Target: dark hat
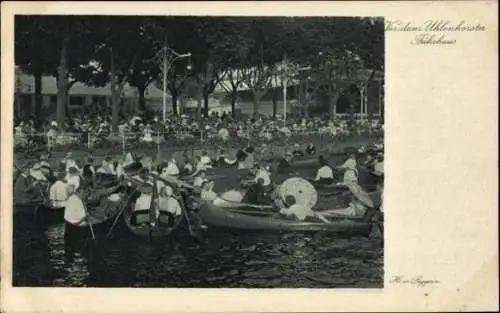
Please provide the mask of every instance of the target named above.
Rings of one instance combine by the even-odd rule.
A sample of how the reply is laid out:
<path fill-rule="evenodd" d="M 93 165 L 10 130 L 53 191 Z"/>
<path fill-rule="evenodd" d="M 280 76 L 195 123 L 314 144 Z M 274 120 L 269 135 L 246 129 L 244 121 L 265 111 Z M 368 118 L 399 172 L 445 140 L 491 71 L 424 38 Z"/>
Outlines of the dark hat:
<path fill-rule="evenodd" d="M 78 174 L 78 171 L 76 167 L 70 167 L 68 171 L 70 174 Z"/>
<path fill-rule="evenodd" d="M 131 175 L 136 174 L 142 170 L 143 170 L 143 165 L 139 162 L 134 162 L 124 167 L 124 171 L 127 175 Z"/>

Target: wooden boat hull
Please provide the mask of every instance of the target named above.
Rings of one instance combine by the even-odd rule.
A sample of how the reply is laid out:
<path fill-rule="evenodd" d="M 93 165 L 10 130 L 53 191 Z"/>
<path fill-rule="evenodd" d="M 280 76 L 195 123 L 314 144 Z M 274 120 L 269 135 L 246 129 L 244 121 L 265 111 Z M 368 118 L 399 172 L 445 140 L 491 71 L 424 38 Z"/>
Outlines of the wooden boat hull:
<path fill-rule="evenodd" d="M 297 221 L 284 219 L 274 215 L 249 214 L 243 213 L 241 207 L 236 210 L 232 210 L 229 208 L 221 208 L 207 202 L 203 202 L 200 207 L 199 214 L 205 224 L 212 227 L 225 228 L 242 231 L 271 232 L 302 232 L 306 233 L 313 232 L 322 232 L 342 235 L 359 236 L 369 236 L 373 224 L 360 218 L 356 219 L 351 219 L 343 218 L 331 223 Z"/>
<path fill-rule="evenodd" d="M 169 235 L 179 227 L 183 220 L 183 215 L 179 216 L 172 224 L 165 224 L 160 220 L 155 227 L 151 227 L 148 225 L 138 226 L 132 225 L 132 215 L 131 211 L 127 209 L 123 214 L 123 218 L 125 225 L 135 236 L 146 237 L 164 237 Z"/>
<path fill-rule="evenodd" d="M 115 218 L 120 211 L 125 200 L 122 200 L 111 205 L 104 207 L 91 208 L 87 208 L 91 217 L 92 229 L 96 237 L 100 237 L 106 234 L 113 223 Z M 75 225 L 66 221 L 65 222 L 65 238 L 69 241 L 77 241 L 80 239 L 92 238 L 92 234 L 90 228 L 89 222 L 79 225 Z"/>
<path fill-rule="evenodd" d="M 92 233 L 88 224 L 82 225 L 75 225 L 65 221 L 65 230 L 64 236 L 66 243 L 75 243 L 83 240 L 92 238 Z M 94 235 L 98 238 L 105 236 L 111 226 L 113 222 L 113 218 L 110 218 L 100 223 L 92 224 L 92 228 Z"/>
<path fill-rule="evenodd" d="M 55 224 L 60 223 L 64 221 L 64 207 L 59 208 L 55 208 L 44 204 L 40 205 L 38 205 L 34 210 L 33 214 L 36 221 L 41 224 Z"/>

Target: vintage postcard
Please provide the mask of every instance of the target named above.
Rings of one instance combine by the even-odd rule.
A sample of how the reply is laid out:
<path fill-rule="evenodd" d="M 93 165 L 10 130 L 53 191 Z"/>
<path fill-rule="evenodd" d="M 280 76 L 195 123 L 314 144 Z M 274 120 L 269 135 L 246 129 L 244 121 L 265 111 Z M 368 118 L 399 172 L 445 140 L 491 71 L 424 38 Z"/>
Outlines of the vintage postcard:
<path fill-rule="evenodd" d="M 2 2 L 1 201 L 1 312 L 291 312 L 406 311 L 457 311 L 498 310 L 498 15 L 495 1 L 421 1 L 265 2 Z"/>

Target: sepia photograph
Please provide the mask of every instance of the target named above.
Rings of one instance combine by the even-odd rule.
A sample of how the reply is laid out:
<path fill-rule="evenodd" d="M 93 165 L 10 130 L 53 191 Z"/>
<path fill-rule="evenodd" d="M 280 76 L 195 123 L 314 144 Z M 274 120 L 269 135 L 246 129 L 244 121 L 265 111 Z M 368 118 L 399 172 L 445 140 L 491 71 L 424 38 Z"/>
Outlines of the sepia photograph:
<path fill-rule="evenodd" d="M 384 200 L 385 48 L 384 18 L 380 16 L 328 16 L 48 15 L 21 15 L 14 15 L 14 81 L 12 163 L 1 167 L 12 167 L 12 286 L 17 287 L 157 287 L 190 288 L 384 288 Z"/>

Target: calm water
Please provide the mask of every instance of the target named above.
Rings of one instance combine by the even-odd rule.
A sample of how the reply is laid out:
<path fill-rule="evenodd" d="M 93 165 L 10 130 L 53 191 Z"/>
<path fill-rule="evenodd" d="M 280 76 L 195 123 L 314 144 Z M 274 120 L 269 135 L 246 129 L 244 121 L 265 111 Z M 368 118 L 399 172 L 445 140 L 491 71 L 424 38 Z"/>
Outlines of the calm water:
<path fill-rule="evenodd" d="M 69 250 L 64 243 L 64 227 L 60 224 L 43 229 L 37 228 L 31 218 L 18 216 L 14 220 L 13 284 L 18 286 L 129 287 L 290 287 L 322 288 L 343 287 L 380 288 L 383 283 L 383 250 L 379 233 L 376 229 L 370 238 L 340 238 L 323 234 L 239 234 L 210 228 L 200 240 L 192 239 L 184 229 L 170 237 L 151 242 L 144 238 L 133 237 L 121 226 L 116 228 L 113 239 L 96 243 L 88 242 Z"/>

